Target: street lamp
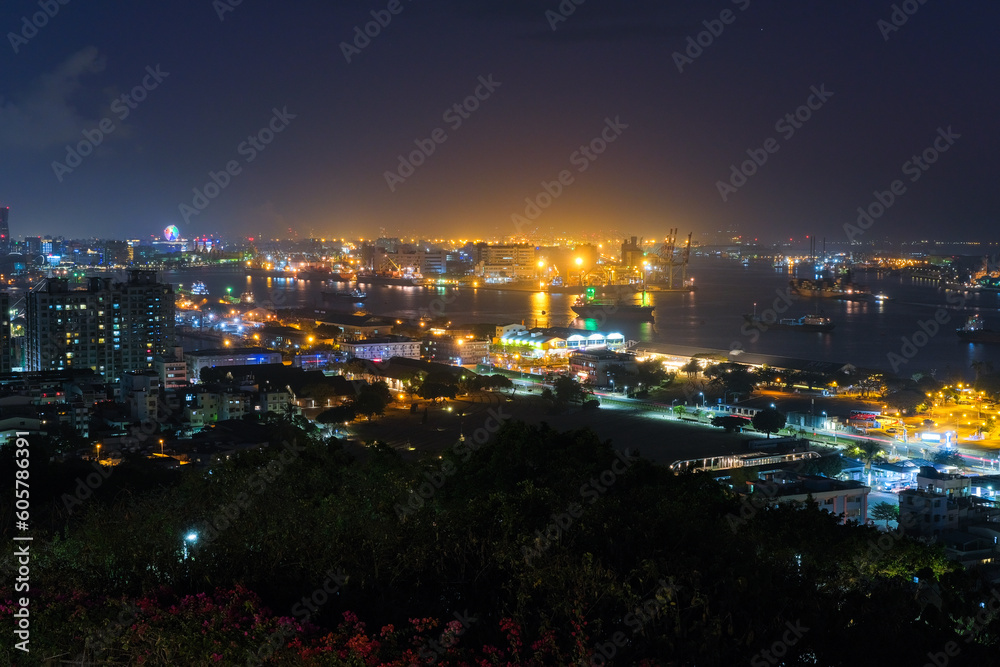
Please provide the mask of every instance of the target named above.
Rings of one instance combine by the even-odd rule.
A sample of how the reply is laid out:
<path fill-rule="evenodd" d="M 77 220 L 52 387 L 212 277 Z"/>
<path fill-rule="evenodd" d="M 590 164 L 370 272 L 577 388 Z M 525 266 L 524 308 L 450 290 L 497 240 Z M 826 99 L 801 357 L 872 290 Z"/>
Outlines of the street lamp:
<path fill-rule="evenodd" d="M 703 392 L 699 392 L 699 396 L 701 396 L 702 402 L 702 407 L 706 406 L 705 405 L 704 394 Z"/>
<path fill-rule="evenodd" d="M 582 266 L 583 264 L 583 257 L 577 257 L 575 261 L 577 266 L 580 271 L 581 288 L 585 286 L 585 278 Z"/>

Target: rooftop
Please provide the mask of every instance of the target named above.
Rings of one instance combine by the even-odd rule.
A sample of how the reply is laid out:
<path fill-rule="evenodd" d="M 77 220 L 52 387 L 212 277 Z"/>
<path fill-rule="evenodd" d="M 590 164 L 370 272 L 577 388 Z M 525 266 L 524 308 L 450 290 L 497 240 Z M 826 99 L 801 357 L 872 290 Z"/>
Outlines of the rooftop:
<path fill-rule="evenodd" d="M 260 354 L 280 354 L 280 353 L 261 347 L 237 347 L 233 348 L 228 348 L 201 350 L 186 352 L 184 356 L 193 357 L 237 356 L 239 355 Z"/>

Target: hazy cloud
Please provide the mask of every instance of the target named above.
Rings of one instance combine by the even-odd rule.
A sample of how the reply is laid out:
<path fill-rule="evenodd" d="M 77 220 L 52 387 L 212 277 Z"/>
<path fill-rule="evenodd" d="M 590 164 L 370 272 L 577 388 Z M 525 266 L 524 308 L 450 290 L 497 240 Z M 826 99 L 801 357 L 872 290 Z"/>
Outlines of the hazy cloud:
<path fill-rule="evenodd" d="M 52 72 L 42 75 L 35 80 L 28 90 L 11 95 L 10 99 L 0 97 L 0 147 L 39 150 L 67 143 L 77 139 L 85 128 L 94 126 L 100 119 L 83 117 L 74 104 L 74 100 L 83 87 L 82 78 L 103 71 L 105 62 L 94 47 L 89 47 L 74 54 Z"/>

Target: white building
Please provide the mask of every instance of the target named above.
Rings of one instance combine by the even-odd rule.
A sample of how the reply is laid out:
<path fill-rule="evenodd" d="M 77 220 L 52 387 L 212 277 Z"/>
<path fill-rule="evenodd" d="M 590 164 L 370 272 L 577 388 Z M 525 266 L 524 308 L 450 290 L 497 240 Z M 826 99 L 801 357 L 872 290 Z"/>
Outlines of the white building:
<path fill-rule="evenodd" d="M 764 498 L 769 499 L 769 504 L 794 503 L 805 504 L 811 499 L 817 503 L 820 508 L 840 517 L 842 522 L 853 521 L 863 524 L 868 522 L 868 495 L 871 489 L 858 482 L 837 480 L 819 476 L 799 474 L 791 471 L 778 470 L 761 473 L 761 479 L 748 482 L 751 494 L 755 497 L 759 494 Z"/>
<path fill-rule="evenodd" d="M 350 358 L 354 358 L 375 361 L 387 360 L 393 357 L 403 357 L 413 359 L 421 359 L 421 341 L 400 336 L 389 337 L 365 339 L 353 342 L 346 342 L 341 344 L 341 350 Z"/>

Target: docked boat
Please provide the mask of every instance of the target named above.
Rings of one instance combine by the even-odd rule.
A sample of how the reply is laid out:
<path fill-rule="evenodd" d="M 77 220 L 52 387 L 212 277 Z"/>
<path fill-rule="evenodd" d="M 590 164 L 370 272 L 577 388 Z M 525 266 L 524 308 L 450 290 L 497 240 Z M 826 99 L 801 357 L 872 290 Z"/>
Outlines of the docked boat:
<path fill-rule="evenodd" d="M 581 295 L 570 308 L 579 316 L 585 318 L 626 319 L 644 321 L 653 321 L 654 306 L 627 303 L 619 300 L 608 300 L 589 298 Z"/>
<path fill-rule="evenodd" d="M 794 294 L 808 298 L 823 298 L 850 301 L 866 301 L 871 299 L 871 290 L 866 286 L 858 285 L 844 279 L 829 281 L 825 280 L 815 281 L 807 279 L 792 279 L 789 283 L 790 291 Z"/>
<path fill-rule="evenodd" d="M 423 279 L 421 275 L 405 276 L 400 276 L 377 274 L 359 274 L 357 277 L 357 284 L 364 284 L 388 285 L 401 286 L 418 286 L 422 284 Z"/>
<path fill-rule="evenodd" d="M 777 330 L 790 330 L 806 332 L 814 332 L 827 333 L 833 330 L 836 326 L 831 319 L 822 315 L 808 314 L 796 319 L 782 319 L 772 323 L 768 323 L 758 316 L 747 314 L 743 316 L 746 322 L 762 330 L 772 329 Z"/>
<path fill-rule="evenodd" d="M 983 320 L 977 315 L 969 318 L 964 326 L 956 330 L 958 336 L 963 342 L 978 343 L 1000 343 L 1000 331 L 986 329 Z"/>
<path fill-rule="evenodd" d="M 178 285 L 177 292 L 179 294 L 190 297 L 202 296 L 206 296 L 210 293 L 204 282 L 200 281 L 197 281 L 192 284 L 190 288 L 186 288 L 182 285 Z"/>

